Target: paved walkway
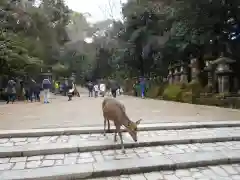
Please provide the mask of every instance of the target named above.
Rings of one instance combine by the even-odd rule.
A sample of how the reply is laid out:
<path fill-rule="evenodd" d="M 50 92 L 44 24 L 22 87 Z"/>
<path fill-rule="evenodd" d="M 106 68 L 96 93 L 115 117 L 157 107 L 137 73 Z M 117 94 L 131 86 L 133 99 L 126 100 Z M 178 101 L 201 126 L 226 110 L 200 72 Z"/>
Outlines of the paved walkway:
<path fill-rule="evenodd" d="M 161 171 L 131 175 L 123 175 L 116 177 L 97 179 L 100 180 L 239 180 L 240 178 L 240 165 L 238 164 L 232 164 L 234 165 L 229 165 L 211 166 L 194 168 L 175 170 L 177 171 Z M 93 180 L 98 180 L 96 179 L 90 179 Z"/>
<path fill-rule="evenodd" d="M 102 125 L 103 123 L 101 108 L 101 104 L 103 99 L 102 97 L 96 98 L 88 98 L 86 90 L 80 88 L 81 98 L 76 97 L 70 102 L 67 101 L 67 97 L 57 96 L 52 96 L 52 100 L 50 104 L 34 103 L 27 103 L 19 102 L 15 104 L 0 104 L 0 129 L 18 129 L 41 128 L 68 127 L 72 127 L 90 125 Z M 132 120 L 136 120 L 142 118 L 144 123 L 171 122 L 194 121 L 203 121 L 236 120 L 240 120 L 240 111 L 231 109 L 203 106 L 163 101 L 160 100 L 144 99 L 126 96 L 119 96 L 118 99 L 123 102 L 127 109 L 127 112 Z"/>
<path fill-rule="evenodd" d="M 53 130 L 51 135 L 37 135 L 33 136 L 32 132 L 21 132 L 25 136 L 17 137 L 12 137 L 12 131 L 9 131 L 8 137 L 0 138 L 0 174 L 1 180 L 37 180 L 56 179 L 60 180 L 71 179 L 85 179 L 94 177 L 99 180 L 108 180 L 112 179 L 119 180 L 125 179 L 132 180 L 240 180 L 240 122 L 230 127 L 225 127 L 225 124 L 214 122 L 214 126 L 207 128 L 186 128 L 183 123 L 179 123 L 177 128 L 165 124 L 166 130 L 159 130 L 164 126 L 155 124 L 156 130 L 154 130 L 147 125 L 138 130 L 138 143 L 133 142 L 130 136 L 127 132 L 122 133 L 126 153 L 122 152 L 119 139 L 117 143 L 113 143 L 114 134 L 109 133 L 104 136 L 103 133 L 89 131 L 88 134 L 82 126 L 82 133 L 72 134 L 73 132 L 65 129 L 65 134 L 59 134 L 57 130 Z"/>

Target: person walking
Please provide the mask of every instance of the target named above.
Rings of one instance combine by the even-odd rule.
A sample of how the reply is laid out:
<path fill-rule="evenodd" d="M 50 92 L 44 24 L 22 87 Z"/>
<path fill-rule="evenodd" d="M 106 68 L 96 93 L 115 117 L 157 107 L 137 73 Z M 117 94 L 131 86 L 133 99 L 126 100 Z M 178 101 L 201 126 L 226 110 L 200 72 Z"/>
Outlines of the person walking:
<path fill-rule="evenodd" d="M 118 84 L 115 80 L 111 80 L 110 83 L 111 93 L 114 98 L 116 98 L 117 92 L 118 88 L 119 90 L 119 85 Z"/>
<path fill-rule="evenodd" d="M 37 101 L 40 102 L 40 98 L 41 86 L 39 83 L 36 83 L 34 88 L 34 92 L 35 102 Z"/>
<path fill-rule="evenodd" d="M 57 81 L 55 81 L 54 86 L 54 93 L 55 95 L 59 93 L 59 88 L 60 84 L 59 86 L 60 83 Z"/>
<path fill-rule="evenodd" d="M 133 84 L 134 96 L 137 97 L 138 95 L 138 90 L 139 82 L 137 81 Z"/>
<path fill-rule="evenodd" d="M 93 84 L 90 80 L 87 84 L 87 86 L 89 93 L 89 97 L 93 97 Z"/>
<path fill-rule="evenodd" d="M 33 97 L 35 100 L 36 101 L 35 93 L 34 92 L 36 85 L 36 81 L 32 79 L 30 79 L 29 86 L 29 99 L 32 103 L 33 101 Z"/>
<path fill-rule="evenodd" d="M 74 94 L 74 90 L 75 88 L 73 82 L 71 83 L 69 83 L 68 90 L 68 99 L 69 97 L 68 101 L 71 101 Z"/>
<path fill-rule="evenodd" d="M 96 99 L 98 97 L 99 89 L 99 85 L 96 83 L 94 86 L 94 93 Z"/>
<path fill-rule="evenodd" d="M 99 87 L 100 87 L 99 90 L 100 88 L 100 93 L 103 98 L 105 95 L 106 89 L 106 85 L 103 83 L 101 83 Z"/>
<path fill-rule="evenodd" d="M 144 98 L 145 98 L 145 96 L 146 84 L 144 78 L 141 78 L 140 81 L 141 97 Z"/>
<path fill-rule="evenodd" d="M 12 78 L 10 81 L 9 79 L 5 92 L 6 90 L 7 96 L 7 102 L 5 103 L 9 104 L 10 100 L 12 103 L 13 104 L 16 98 L 16 86 L 15 88 L 16 83 Z"/>
<path fill-rule="evenodd" d="M 68 84 L 69 84 L 67 79 L 65 79 L 63 84 L 64 86 L 63 85 L 64 96 L 67 96 L 68 90 Z"/>
<path fill-rule="evenodd" d="M 49 94 L 51 87 L 51 83 L 49 79 L 47 78 L 45 78 L 42 82 L 43 93 L 44 99 L 44 104 L 50 103 L 49 102 L 48 97 L 49 99 Z"/>

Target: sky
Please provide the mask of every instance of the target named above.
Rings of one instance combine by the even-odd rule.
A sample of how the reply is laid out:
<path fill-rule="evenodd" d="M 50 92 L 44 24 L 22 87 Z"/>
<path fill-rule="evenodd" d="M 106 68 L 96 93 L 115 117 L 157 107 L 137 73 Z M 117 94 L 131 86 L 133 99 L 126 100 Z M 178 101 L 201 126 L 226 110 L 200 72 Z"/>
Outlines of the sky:
<path fill-rule="evenodd" d="M 87 18 L 88 21 L 92 23 L 96 23 L 95 22 L 104 20 L 109 18 L 120 19 L 121 19 L 121 2 L 123 3 L 127 1 L 125 0 L 65 0 L 65 1 L 69 8 L 75 11 L 82 13 L 87 13 L 87 12 L 91 14 L 91 17 Z"/>

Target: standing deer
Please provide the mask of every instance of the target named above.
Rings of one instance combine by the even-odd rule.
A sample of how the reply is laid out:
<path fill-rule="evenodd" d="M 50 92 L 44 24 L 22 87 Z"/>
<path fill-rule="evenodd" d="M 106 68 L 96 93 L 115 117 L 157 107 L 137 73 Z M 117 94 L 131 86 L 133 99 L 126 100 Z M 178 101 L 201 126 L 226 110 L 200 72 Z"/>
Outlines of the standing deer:
<path fill-rule="evenodd" d="M 132 122 L 128 117 L 126 114 L 125 108 L 124 105 L 115 99 L 111 98 L 105 98 L 102 104 L 103 115 L 104 119 L 104 135 L 106 135 L 106 122 L 108 122 L 108 129 L 110 129 L 110 124 L 109 122 L 110 120 L 114 122 L 115 128 L 116 126 L 114 137 L 114 142 L 117 142 L 117 132 L 120 138 L 121 142 L 121 144 L 122 152 L 125 153 L 122 136 L 121 130 L 121 126 L 124 125 L 127 131 L 135 142 L 137 142 L 137 126 L 140 124 L 141 120 L 141 119 L 135 122 Z"/>
<path fill-rule="evenodd" d="M 104 118 L 104 136 L 106 132 L 106 123 L 108 123 L 108 128 L 107 132 L 110 132 L 110 123 L 109 119 Z M 112 101 L 117 101 L 115 99 L 111 98 L 105 98 L 102 104 L 102 110 L 103 110 L 107 102 Z M 125 106 L 122 104 L 118 102 L 118 104 L 122 110 L 123 111 L 125 112 Z"/>

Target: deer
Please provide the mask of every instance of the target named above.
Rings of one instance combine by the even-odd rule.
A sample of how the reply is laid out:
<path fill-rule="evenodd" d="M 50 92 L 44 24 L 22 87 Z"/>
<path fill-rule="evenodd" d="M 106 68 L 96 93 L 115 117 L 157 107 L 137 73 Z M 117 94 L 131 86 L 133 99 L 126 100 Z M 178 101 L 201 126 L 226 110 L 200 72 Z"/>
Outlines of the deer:
<path fill-rule="evenodd" d="M 110 132 L 110 121 L 109 120 L 104 118 L 104 136 L 106 133 L 106 123 L 108 123 L 108 128 L 107 132 Z M 107 99 L 106 97 L 102 103 L 102 111 L 104 109 L 105 105 L 108 101 L 111 101 L 115 99 L 111 98 L 107 97 Z M 125 107 L 122 103 L 118 103 L 122 110 L 123 111 L 125 112 Z"/>
<path fill-rule="evenodd" d="M 114 98 L 105 98 L 102 103 L 102 108 L 104 120 L 104 136 L 106 136 L 106 122 L 108 122 L 108 131 L 110 128 L 110 121 L 113 121 L 115 126 L 114 138 L 114 142 L 117 142 L 117 134 L 119 135 L 121 143 L 121 148 L 123 153 L 125 153 L 122 136 L 121 126 L 123 126 L 127 129 L 126 130 L 130 135 L 135 142 L 137 142 L 137 134 L 138 126 L 142 120 L 142 119 L 139 120 L 135 122 L 131 121 L 127 115 L 126 112 L 124 105 L 118 101 Z"/>

